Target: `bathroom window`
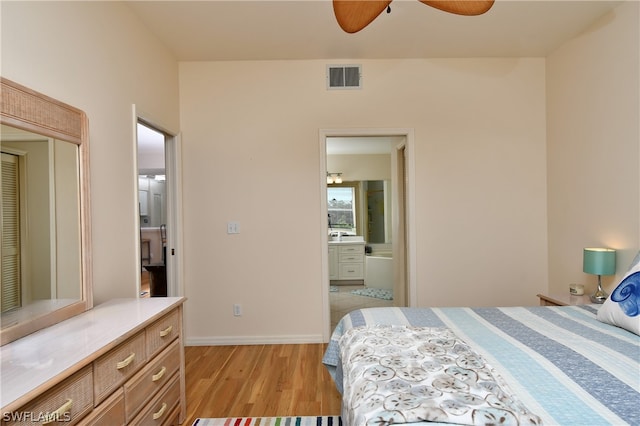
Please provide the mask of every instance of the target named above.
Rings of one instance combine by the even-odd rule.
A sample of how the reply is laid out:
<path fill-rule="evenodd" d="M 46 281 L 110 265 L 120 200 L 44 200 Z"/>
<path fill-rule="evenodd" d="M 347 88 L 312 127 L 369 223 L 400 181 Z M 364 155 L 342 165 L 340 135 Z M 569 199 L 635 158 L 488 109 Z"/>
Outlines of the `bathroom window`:
<path fill-rule="evenodd" d="M 356 213 L 355 209 L 356 203 L 356 190 L 355 186 L 349 184 L 341 186 L 332 185 L 327 187 L 328 213 L 328 224 L 330 233 L 335 232 L 338 236 L 338 232 L 344 235 L 356 235 Z"/>

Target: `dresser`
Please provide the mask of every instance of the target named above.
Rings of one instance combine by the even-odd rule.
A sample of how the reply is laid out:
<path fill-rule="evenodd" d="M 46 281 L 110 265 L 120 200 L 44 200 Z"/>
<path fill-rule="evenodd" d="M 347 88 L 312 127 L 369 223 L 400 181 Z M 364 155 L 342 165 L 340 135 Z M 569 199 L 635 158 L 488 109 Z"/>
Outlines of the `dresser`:
<path fill-rule="evenodd" d="M 352 284 L 362 284 L 364 281 L 364 241 L 358 242 L 344 241 L 331 241 L 329 244 L 329 275 L 332 282 L 337 280 L 336 284 Z"/>
<path fill-rule="evenodd" d="M 34 333 L 0 348 L 2 416 L 0 420 L 1 425 L 43 424 L 56 425 L 176 425 L 182 423 L 186 413 L 182 319 L 184 298 L 158 298 L 112 300 L 65 321 Z"/>

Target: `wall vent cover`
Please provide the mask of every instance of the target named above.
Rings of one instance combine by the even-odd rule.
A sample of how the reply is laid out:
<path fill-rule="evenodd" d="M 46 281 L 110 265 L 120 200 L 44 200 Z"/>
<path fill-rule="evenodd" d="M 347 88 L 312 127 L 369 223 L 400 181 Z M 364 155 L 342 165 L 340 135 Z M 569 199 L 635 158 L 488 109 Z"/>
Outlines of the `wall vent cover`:
<path fill-rule="evenodd" d="M 361 74 L 361 65 L 327 65 L 327 89 L 332 90 L 359 89 L 362 87 L 361 82 L 362 81 Z"/>

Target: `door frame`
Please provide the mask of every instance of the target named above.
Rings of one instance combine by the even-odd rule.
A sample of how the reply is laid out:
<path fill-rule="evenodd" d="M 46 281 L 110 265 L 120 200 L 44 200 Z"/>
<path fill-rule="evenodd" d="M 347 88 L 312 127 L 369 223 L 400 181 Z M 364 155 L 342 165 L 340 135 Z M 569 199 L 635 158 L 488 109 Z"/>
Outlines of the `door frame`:
<path fill-rule="evenodd" d="M 133 108 L 134 155 L 135 185 L 134 195 L 135 199 L 135 206 L 139 206 L 137 146 L 137 124 L 141 123 L 165 135 L 165 163 L 167 198 L 166 202 L 167 228 L 166 254 L 167 292 L 167 297 L 175 297 L 184 295 L 183 276 L 183 250 L 182 229 L 183 219 L 181 205 L 182 207 L 182 173 L 181 142 L 180 133 L 172 131 L 154 121 L 138 110 L 134 103 Z M 135 216 L 137 226 L 135 238 L 135 254 L 137 258 L 136 289 L 136 297 L 140 297 L 141 285 L 141 278 L 139 261 L 141 257 L 140 234 L 140 219 L 136 207 Z"/>
<path fill-rule="evenodd" d="M 404 249 L 406 256 L 404 264 L 406 285 L 406 290 L 404 295 L 406 306 L 415 306 L 417 298 L 415 279 L 416 275 L 415 206 L 415 189 L 414 130 L 410 128 L 371 128 L 349 129 L 319 129 L 319 143 L 320 171 L 319 176 L 321 212 L 326 212 L 328 207 L 326 175 L 327 169 L 327 162 L 326 139 L 332 137 L 405 136 L 405 142 L 395 147 L 391 157 L 397 159 L 398 155 L 404 154 L 404 173 L 400 170 L 394 170 L 394 194 L 396 192 L 398 185 L 404 184 L 404 233 L 400 229 L 401 221 L 393 218 L 393 236 L 401 232 L 405 236 Z M 326 214 L 320 214 L 321 245 L 320 249 L 321 265 L 321 282 L 323 322 L 324 326 L 323 335 L 323 341 L 328 342 L 331 335 L 331 327 L 329 289 L 329 277 L 327 219 Z M 396 244 L 393 243 L 394 269 L 404 267 L 397 264 L 399 260 Z M 400 182 L 396 177 L 404 176 L 404 182 Z M 396 201 L 394 201 L 394 208 L 399 208 Z M 393 164 L 398 164 L 397 160 L 393 160 Z"/>

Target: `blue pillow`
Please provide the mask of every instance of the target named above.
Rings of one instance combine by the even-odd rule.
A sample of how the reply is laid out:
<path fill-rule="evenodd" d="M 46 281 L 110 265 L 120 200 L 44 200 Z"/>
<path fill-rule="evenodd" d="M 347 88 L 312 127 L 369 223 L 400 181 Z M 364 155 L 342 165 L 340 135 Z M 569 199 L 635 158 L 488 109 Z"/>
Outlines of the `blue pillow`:
<path fill-rule="evenodd" d="M 628 330 L 640 336 L 640 251 L 633 261 L 628 271 L 611 295 L 603 304 L 598 311 L 597 315 L 597 319 L 602 322 L 614 325 Z"/>

